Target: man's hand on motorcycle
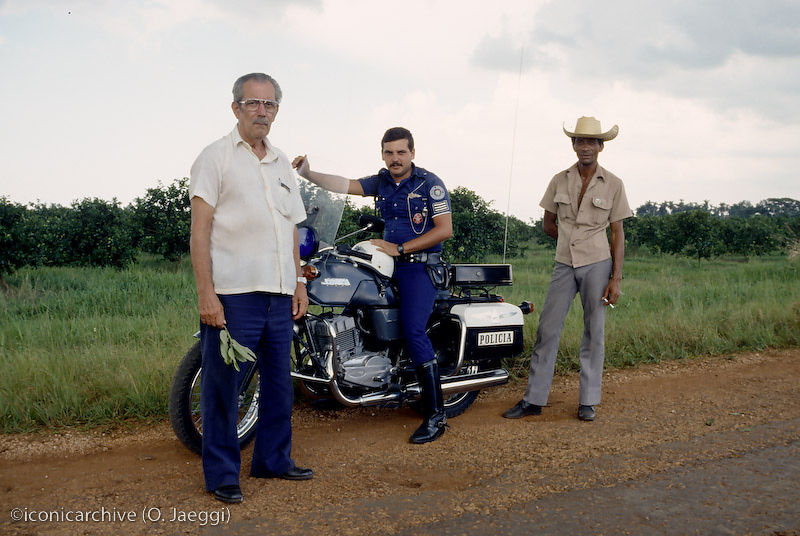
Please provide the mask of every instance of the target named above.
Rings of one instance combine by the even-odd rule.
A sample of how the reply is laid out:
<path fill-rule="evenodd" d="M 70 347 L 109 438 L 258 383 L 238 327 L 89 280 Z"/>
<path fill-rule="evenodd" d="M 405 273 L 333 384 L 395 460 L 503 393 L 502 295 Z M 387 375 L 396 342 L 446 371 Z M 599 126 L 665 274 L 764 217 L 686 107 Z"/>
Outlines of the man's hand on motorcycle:
<path fill-rule="evenodd" d="M 391 243 L 381 239 L 371 239 L 370 242 L 372 245 L 376 246 L 378 250 L 387 254 L 393 257 L 399 256 L 399 253 L 397 249 L 397 244 Z"/>
<path fill-rule="evenodd" d="M 309 303 L 307 295 L 306 287 L 303 283 L 298 283 L 292 299 L 292 315 L 293 320 L 297 320 L 306 314 L 308 307 L 308 303 Z"/>
<path fill-rule="evenodd" d="M 219 329 L 222 329 L 226 323 L 222 304 L 216 294 L 208 296 L 199 297 L 199 311 L 202 324 L 203 323 Z"/>

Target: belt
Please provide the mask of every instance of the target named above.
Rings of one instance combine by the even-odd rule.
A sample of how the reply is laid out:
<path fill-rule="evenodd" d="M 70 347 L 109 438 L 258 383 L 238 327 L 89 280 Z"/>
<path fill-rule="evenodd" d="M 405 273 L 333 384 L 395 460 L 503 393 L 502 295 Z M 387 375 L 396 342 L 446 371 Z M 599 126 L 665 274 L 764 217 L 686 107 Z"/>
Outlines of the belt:
<path fill-rule="evenodd" d="M 427 252 L 420 252 L 416 253 L 409 253 L 398 256 L 398 262 L 411 263 L 417 263 L 436 264 L 440 262 L 441 254 L 438 252 L 425 253 Z"/>

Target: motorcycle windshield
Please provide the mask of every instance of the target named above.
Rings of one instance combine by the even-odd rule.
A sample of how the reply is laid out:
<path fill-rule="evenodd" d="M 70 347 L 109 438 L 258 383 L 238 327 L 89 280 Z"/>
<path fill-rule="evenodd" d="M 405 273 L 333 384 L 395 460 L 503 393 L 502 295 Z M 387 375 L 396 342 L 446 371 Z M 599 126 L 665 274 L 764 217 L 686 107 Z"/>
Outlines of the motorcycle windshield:
<path fill-rule="evenodd" d="M 304 179 L 298 177 L 297 179 L 300 189 L 301 196 L 306 209 L 307 219 L 300 224 L 314 228 L 320 241 L 320 248 L 324 248 L 333 244 L 342 218 L 345 204 L 345 195 L 332 193 L 317 186 Z"/>

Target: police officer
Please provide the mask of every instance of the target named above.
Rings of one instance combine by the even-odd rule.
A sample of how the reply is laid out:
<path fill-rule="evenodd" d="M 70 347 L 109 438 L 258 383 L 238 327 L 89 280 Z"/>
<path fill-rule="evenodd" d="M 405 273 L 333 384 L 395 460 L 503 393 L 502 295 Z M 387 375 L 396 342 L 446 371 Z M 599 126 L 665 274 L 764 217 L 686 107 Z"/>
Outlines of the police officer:
<path fill-rule="evenodd" d="M 426 335 L 426 325 L 433 308 L 436 290 L 428 274 L 425 264 L 439 264 L 443 241 L 452 236 L 452 219 L 449 194 L 442 181 L 434 174 L 414 165 L 415 150 L 412 134 L 406 128 L 394 127 L 386 131 L 381 141 L 382 158 L 387 166 L 377 174 L 356 180 L 312 171 L 306 156 L 297 156 L 292 164 L 301 176 L 325 189 L 334 192 L 376 197 L 376 205 L 386 223 L 383 239 L 370 240 L 375 247 L 396 259 L 394 278 L 399 289 L 401 324 L 406 347 L 414 364 L 421 387 L 424 411 L 424 423 L 409 437 L 412 443 L 427 443 L 435 440 L 444 433 L 446 421 L 438 366 L 430 339 Z"/>

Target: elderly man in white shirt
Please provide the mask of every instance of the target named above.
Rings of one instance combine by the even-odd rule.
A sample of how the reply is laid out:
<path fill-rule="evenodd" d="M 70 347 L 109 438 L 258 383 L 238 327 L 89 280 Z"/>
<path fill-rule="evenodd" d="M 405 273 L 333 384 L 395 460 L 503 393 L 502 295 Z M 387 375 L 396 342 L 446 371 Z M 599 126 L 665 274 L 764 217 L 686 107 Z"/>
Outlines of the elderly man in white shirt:
<path fill-rule="evenodd" d="M 256 352 L 260 384 L 259 415 L 251 471 L 253 477 L 304 480 L 314 477 L 312 471 L 296 466 L 291 457 L 291 416 L 293 394 L 289 363 L 293 321 L 305 314 L 308 302 L 300 265 L 296 224 L 306 219 L 305 211 L 289 160 L 267 138 L 277 114 L 282 95 L 279 84 L 267 74 L 253 73 L 241 77 L 234 83 L 232 109 L 238 121 L 231 133 L 205 148 L 192 166 L 189 193 L 191 201 L 191 255 L 198 293 L 202 348 L 201 409 L 203 420 L 202 459 L 206 489 L 220 501 L 234 503 L 243 501 L 239 480 L 241 460 L 236 428 L 238 417 L 238 384 L 247 366 L 239 373 L 224 363 L 220 351 L 220 330 L 226 325 L 234 340 Z"/>

